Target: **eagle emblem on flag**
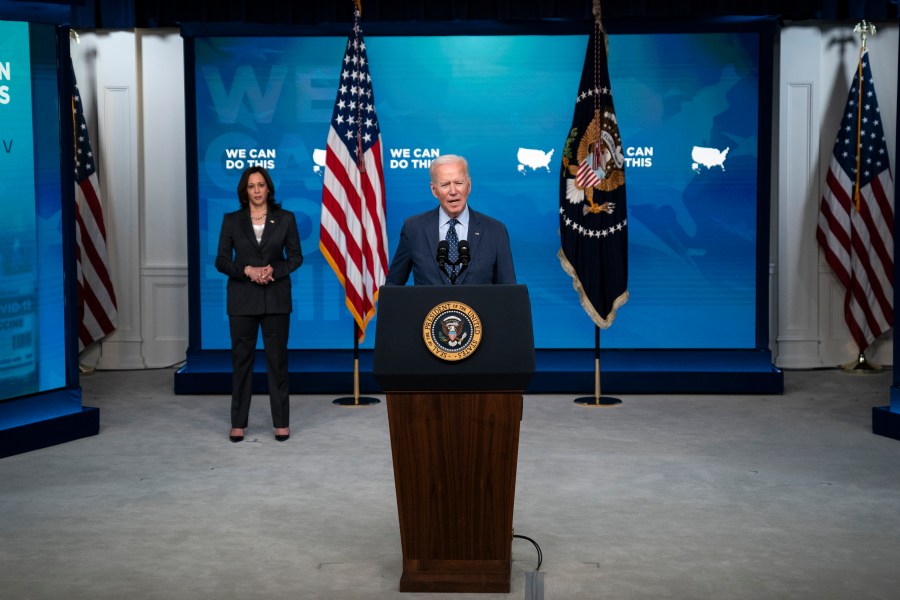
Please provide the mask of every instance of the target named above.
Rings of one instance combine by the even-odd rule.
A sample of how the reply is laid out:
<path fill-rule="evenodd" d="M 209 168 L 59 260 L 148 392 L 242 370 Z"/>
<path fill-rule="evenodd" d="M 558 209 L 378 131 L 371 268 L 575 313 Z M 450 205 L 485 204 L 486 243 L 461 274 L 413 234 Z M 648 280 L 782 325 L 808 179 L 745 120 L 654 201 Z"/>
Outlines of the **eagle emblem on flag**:
<path fill-rule="evenodd" d="M 597 203 L 594 199 L 594 189 L 606 192 L 614 190 L 624 185 L 624 157 L 621 140 L 615 114 L 612 110 L 604 108 L 594 111 L 594 116 L 579 139 L 578 127 L 573 127 L 566 141 L 563 153 L 564 176 L 566 180 L 566 197 L 571 204 L 587 203 L 583 208 L 583 214 L 605 212 L 612 214 L 616 204 L 609 202 Z"/>

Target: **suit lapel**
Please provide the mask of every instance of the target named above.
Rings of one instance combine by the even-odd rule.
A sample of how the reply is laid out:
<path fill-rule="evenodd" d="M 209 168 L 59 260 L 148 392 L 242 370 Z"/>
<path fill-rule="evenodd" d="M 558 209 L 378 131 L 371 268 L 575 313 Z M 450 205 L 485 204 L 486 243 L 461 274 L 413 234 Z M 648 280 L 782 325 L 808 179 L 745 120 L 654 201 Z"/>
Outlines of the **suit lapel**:
<path fill-rule="evenodd" d="M 475 256 L 483 234 L 483 223 L 480 214 L 470 209 L 470 217 L 467 240 L 469 244 L 470 252 L 470 256 Z"/>
<path fill-rule="evenodd" d="M 256 237 L 251 223 L 251 219 L 249 209 L 243 209 L 238 215 L 240 227 L 252 242 L 256 245 Z"/>
<path fill-rule="evenodd" d="M 440 212 L 440 206 L 429 213 L 425 225 L 426 239 L 428 247 L 431 249 L 433 264 L 439 273 L 444 284 L 449 286 L 450 282 L 449 277 L 444 269 L 441 269 L 437 261 L 436 252 L 437 246 L 440 240 L 439 232 Z"/>
<path fill-rule="evenodd" d="M 438 208 L 437 209 L 428 214 L 425 225 L 426 239 L 429 248 L 436 248 L 439 240 L 438 234 L 439 218 Z M 434 254 L 436 265 L 436 251 Z"/>
<path fill-rule="evenodd" d="M 276 209 L 269 212 L 266 218 L 265 225 L 260 243 L 259 242 L 260 248 L 264 247 L 271 238 L 281 217 Z"/>

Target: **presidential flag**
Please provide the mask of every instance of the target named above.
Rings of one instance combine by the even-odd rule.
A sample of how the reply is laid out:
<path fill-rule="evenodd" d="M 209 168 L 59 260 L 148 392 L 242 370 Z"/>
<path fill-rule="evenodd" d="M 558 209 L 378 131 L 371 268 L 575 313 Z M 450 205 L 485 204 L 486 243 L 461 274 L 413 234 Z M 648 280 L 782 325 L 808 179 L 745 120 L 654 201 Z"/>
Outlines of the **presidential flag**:
<path fill-rule="evenodd" d="M 110 274 L 107 250 L 107 237 L 104 222 L 100 190 L 97 178 L 95 160 L 90 144 L 80 96 L 74 74 L 74 67 L 70 64 L 73 85 L 72 100 L 72 110 L 74 129 L 74 176 L 76 208 L 75 212 L 76 228 L 76 259 L 79 313 L 80 317 L 79 334 L 79 351 L 114 331 L 117 324 L 117 303 Z"/>
<path fill-rule="evenodd" d="M 894 187 L 882 123 L 869 62 L 868 51 L 863 48 L 833 149 L 820 208 L 816 237 L 829 265 L 845 288 L 844 317 L 860 353 L 893 325 L 893 257 Z"/>
<path fill-rule="evenodd" d="M 388 266 L 384 177 L 380 131 L 375 111 L 374 96 L 366 49 L 360 22 L 360 12 L 356 10 L 341 68 L 340 81 L 328 134 L 323 189 L 319 247 L 345 289 L 346 304 L 358 326 L 358 342 L 364 339 L 366 326 L 374 315 L 379 288 L 385 281 Z"/>
<path fill-rule="evenodd" d="M 589 39 L 571 127 L 563 151 L 560 186 L 559 231 L 561 245 L 558 255 L 563 269 L 570 275 L 583 307 L 597 327 L 607 329 L 615 319 L 617 309 L 628 300 L 628 238 L 624 162 L 622 143 L 614 107 L 607 62 L 607 38 L 598 17 Z"/>

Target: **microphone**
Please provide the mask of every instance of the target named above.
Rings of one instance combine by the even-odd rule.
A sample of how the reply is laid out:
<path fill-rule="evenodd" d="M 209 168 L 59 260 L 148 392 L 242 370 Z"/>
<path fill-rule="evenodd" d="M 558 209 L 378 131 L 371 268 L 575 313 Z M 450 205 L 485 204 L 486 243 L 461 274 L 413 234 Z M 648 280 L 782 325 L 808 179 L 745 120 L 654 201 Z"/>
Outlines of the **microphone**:
<path fill-rule="evenodd" d="M 467 240 L 460 240 L 458 243 L 459 263 L 461 266 L 461 270 L 466 268 L 470 260 L 469 244 L 468 244 Z"/>
<path fill-rule="evenodd" d="M 444 269 L 445 265 L 448 261 L 449 249 L 449 243 L 445 240 L 441 240 L 437 246 L 437 254 L 436 258 L 440 268 Z"/>

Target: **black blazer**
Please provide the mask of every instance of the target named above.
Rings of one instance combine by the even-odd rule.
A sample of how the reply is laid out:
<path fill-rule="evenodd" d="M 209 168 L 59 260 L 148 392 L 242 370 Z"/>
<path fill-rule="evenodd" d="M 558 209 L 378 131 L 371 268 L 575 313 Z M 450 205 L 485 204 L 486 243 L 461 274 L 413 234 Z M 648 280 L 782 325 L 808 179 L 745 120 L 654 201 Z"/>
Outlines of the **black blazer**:
<path fill-rule="evenodd" d="M 293 212 L 269 207 L 261 242 L 257 243 L 248 208 L 243 209 L 224 215 L 219 239 L 217 256 L 215 262 L 216 269 L 229 277 L 227 284 L 227 314 L 232 315 L 251 315 L 292 312 L 291 282 L 290 274 L 302 264 L 303 259 L 298 230 Z M 243 273 L 247 265 L 255 267 L 272 266 L 274 281 L 264 285 L 256 284 Z"/>

